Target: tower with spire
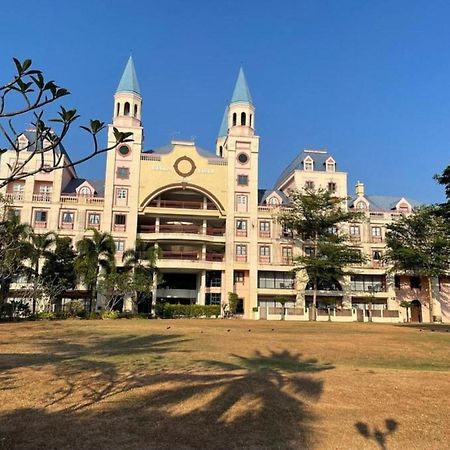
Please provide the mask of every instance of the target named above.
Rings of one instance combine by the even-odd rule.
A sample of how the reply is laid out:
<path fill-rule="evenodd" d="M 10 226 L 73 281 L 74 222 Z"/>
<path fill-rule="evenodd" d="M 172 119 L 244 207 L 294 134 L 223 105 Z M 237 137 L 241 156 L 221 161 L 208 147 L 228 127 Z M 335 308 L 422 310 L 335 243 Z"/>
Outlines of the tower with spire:
<path fill-rule="evenodd" d="M 246 262 L 241 264 L 241 270 L 248 281 L 245 285 L 245 292 L 237 292 L 234 283 L 234 274 L 232 269 L 227 269 L 225 276 L 226 292 L 235 292 L 244 299 L 245 317 L 251 317 L 252 309 L 258 306 L 257 294 L 258 240 L 258 172 L 259 138 L 255 133 L 255 108 L 242 66 L 239 71 L 230 102 L 225 110 L 216 144 L 216 154 L 227 160 L 227 202 L 228 206 L 226 222 L 226 230 L 235 230 L 237 222 L 246 224 L 245 236 L 236 236 L 232 233 L 227 235 L 231 242 L 227 241 L 226 252 L 226 261 L 232 261 L 236 259 L 236 252 L 241 252 L 243 248 L 247 249 Z"/>
<path fill-rule="evenodd" d="M 114 96 L 113 123 L 108 126 L 108 147 L 115 147 L 114 127 L 123 132 L 132 132 L 132 141 L 120 145 L 107 153 L 105 188 L 105 210 L 111 211 L 111 214 L 105 215 L 102 229 L 114 233 L 114 239 L 120 243 L 120 248 L 132 248 L 136 238 L 138 207 L 141 154 L 143 147 L 144 132 L 141 121 L 142 113 L 142 98 L 133 58 L 130 56 L 127 62 Z"/>

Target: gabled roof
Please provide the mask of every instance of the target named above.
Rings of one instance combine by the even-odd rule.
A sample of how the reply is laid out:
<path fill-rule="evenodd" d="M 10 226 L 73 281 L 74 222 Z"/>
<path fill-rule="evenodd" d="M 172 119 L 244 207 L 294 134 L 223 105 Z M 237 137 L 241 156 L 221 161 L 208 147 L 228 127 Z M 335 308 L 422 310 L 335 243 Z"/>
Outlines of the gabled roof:
<path fill-rule="evenodd" d="M 65 194 L 71 194 L 75 195 L 77 188 L 83 184 L 83 183 L 88 182 L 95 190 L 97 196 L 102 197 L 104 194 L 104 180 L 100 180 L 81 178 L 75 178 L 70 180 L 68 184 L 63 188 L 62 193 Z"/>
<path fill-rule="evenodd" d="M 240 102 L 244 102 L 252 104 L 252 100 L 250 92 L 245 76 L 242 66 L 241 65 L 238 76 L 230 103 Z"/>
<path fill-rule="evenodd" d="M 28 141 L 27 151 L 33 152 L 37 149 L 43 149 L 43 142 L 37 142 L 36 135 L 36 130 L 32 128 L 26 130 L 17 137 L 24 135 Z M 66 158 L 69 163 L 72 162 L 67 152 L 62 143 L 59 143 L 54 149 L 57 154 L 63 154 Z M 75 170 L 74 166 L 73 168 L 74 172 Z"/>
<path fill-rule="evenodd" d="M 309 156 L 313 160 L 314 166 L 314 171 L 326 171 L 326 162 L 331 156 L 327 151 L 323 150 L 304 150 L 298 154 L 290 164 L 284 170 L 278 178 L 273 188 L 277 188 L 288 178 L 297 170 L 303 170 L 303 160 Z"/>
<path fill-rule="evenodd" d="M 116 93 L 125 92 L 129 92 L 134 93 L 138 95 L 141 95 L 138 81 L 132 56 L 130 56 L 127 63 L 118 86 Z"/>
<path fill-rule="evenodd" d="M 228 108 L 225 108 L 225 109 L 222 120 L 218 135 L 218 138 L 224 137 L 227 135 L 228 131 Z"/>
<path fill-rule="evenodd" d="M 290 203 L 289 199 L 285 194 L 285 193 L 280 190 L 271 190 L 259 189 L 258 192 L 258 204 L 262 206 L 266 205 L 266 201 L 269 196 L 273 193 L 275 192 L 281 199 L 282 205 L 289 205 Z"/>
<path fill-rule="evenodd" d="M 362 196 L 364 197 L 355 197 L 350 198 L 349 203 L 350 207 L 354 206 L 355 203 L 358 198 L 362 198 L 366 199 L 369 203 L 369 208 L 373 211 L 392 211 L 400 201 L 400 200 L 405 199 L 413 208 L 421 205 L 421 203 L 415 200 L 406 197 L 398 196 L 367 195 Z"/>

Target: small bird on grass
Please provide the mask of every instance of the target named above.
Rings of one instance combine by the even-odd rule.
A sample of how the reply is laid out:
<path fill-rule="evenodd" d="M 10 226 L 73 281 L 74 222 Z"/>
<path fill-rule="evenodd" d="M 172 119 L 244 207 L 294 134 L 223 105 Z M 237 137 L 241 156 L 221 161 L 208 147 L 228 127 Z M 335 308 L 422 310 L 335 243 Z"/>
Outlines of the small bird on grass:
<path fill-rule="evenodd" d="M 165 328 L 167 329 L 167 330 L 171 328 L 171 326 L 169 326 Z"/>
<path fill-rule="evenodd" d="M 230 332 L 232 330 L 228 329 L 227 328 L 227 332 Z"/>

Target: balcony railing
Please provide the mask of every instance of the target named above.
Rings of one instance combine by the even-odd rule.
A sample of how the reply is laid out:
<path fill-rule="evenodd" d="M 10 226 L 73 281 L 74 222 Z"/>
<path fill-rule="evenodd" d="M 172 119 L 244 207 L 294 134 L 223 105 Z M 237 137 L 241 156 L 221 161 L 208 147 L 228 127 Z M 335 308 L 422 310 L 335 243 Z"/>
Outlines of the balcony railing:
<path fill-rule="evenodd" d="M 215 262 L 222 262 L 224 259 L 224 254 L 216 252 L 208 252 L 203 256 L 201 252 L 191 251 L 187 252 L 162 250 L 160 257 L 162 259 L 188 260 L 193 261 L 191 260 L 197 261 L 201 260 Z"/>
<path fill-rule="evenodd" d="M 263 264 L 270 264 L 270 256 L 259 256 L 259 262 Z"/>
<path fill-rule="evenodd" d="M 150 202 L 149 206 L 154 207 L 168 208 L 195 209 L 202 209 L 215 210 L 217 209 L 214 203 L 211 202 L 195 201 L 166 200 L 162 199 L 161 200 L 155 199 Z"/>
<path fill-rule="evenodd" d="M 236 255 L 235 258 L 236 261 L 239 262 L 247 262 L 247 256 L 245 255 Z"/>
<path fill-rule="evenodd" d="M 85 196 L 75 196 L 61 195 L 60 198 L 60 202 L 63 203 L 70 203 L 91 204 L 103 204 L 104 202 L 104 198 L 99 197 Z"/>
<path fill-rule="evenodd" d="M 259 237 L 264 238 L 270 238 L 271 233 L 269 232 L 271 231 L 261 231 L 260 229 L 259 233 Z"/>
<path fill-rule="evenodd" d="M 5 195 L 5 199 L 8 201 L 22 201 L 23 199 L 23 192 L 17 192 L 13 193 L 6 193 Z"/>
<path fill-rule="evenodd" d="M 33 194 L 32 199 L 33 202 L 50 202 L 51 200 L 51 194 Z"/>
<path fill-rule="evenodd" d="M 34 228 L 38 228 L 43 229 L 47 228 L 47 222 L 45 221 L 37 221 L 37 219 L 34 223 Z"/>
<path fill-rule="evenodd" d="M 178 233 L 199 234 L 213 236 L 223 236 L 226 228 L 212 227 L 207 227 L 206 230 L 201 226 L 193 225 L 168 225 L 161 224 L 159 227 L 159 233 Z M 156 225 L 140 225 L 138 229 L 139 233 L 156 233 Z"/>

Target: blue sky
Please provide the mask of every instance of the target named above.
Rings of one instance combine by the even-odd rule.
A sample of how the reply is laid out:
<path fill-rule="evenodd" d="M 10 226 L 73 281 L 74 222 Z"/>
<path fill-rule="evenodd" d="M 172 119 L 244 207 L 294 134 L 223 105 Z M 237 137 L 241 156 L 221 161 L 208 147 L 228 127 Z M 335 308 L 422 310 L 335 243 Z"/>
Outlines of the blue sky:
<path fill-rule="evenodd" d="M 450 3 L 446 1 L 365 1 L 361 0 L 231 1 L 192 0 L 134 1 L 79 0 L 75 2 L 22 0 L 19 4 L 2 5 L 2 26 L 0 30 L 0 77 L 3 82 L 12 71 L 11 57 L 30 58 L 52 78 L 72 92 L 63 104 L 77 107 L 85 122 L 93 116 L 109 123 L 112 115 L 112 98 L 131 49 L 144 98 L 144 121 L 147 149 L 163 145 L 173 137 L 195 138 L 198 145 L 212 151 L 224 108 L 231 95 L 239 65 L 243 64 L 256 107 L 256 128 L 261 137 L 260 156 L 260 187 L 271 187 L 280 171 L 304 148 L 326 148 L 334 155 L 340 169 L 349 172 L 349 191 L 358 180 L 365 182 L 368 194 L 404 195 L 427 202 L 443 201 L 443 191 L 431 178 L 450 162 Z M 79 169 L 80 175 L 99 178 L 104 171 L 104 159 L 99 158 Z M 72 155 L 87 145 L 80 132 L 74 131 L 66 143 Z"/>

